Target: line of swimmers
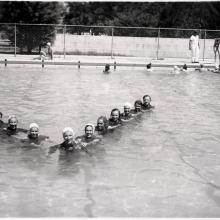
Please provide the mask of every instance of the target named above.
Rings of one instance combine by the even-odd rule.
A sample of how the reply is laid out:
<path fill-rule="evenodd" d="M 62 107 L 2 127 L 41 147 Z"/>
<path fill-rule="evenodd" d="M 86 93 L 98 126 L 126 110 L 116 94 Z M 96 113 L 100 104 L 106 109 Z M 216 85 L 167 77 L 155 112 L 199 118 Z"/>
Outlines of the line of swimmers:
<path fill-rule="evenodd" d="M 198 68 L 197 66 L 194 70 L 197 71 L 201 72 L 206 71 L 210 71 L 216 73 L 220 73 L 220 65 L 218 65 L 216 64 L 214 69 L 205 68 L 204 64 L 201 63 Z M 188 73 L 189 71 L 188 67 L 185 63 L 182 67 L 178 67 L 177 65 L 174 66 L 170 73 L 173 74 L 180 74 L 178 73 L 183 72 Z M 146 66 L 148 72 L 152 72 L 153 71 L 152 66 L 151 62 L 150 64 L 149 62 Z"/>
<path fill-rule="evenodd" d="M 102 136 L 115 129 L 123 125 L 123 123 L 129 122 L 137 116 L 148 110 L 149 110 L 155 107 L 151 105 L 151 97 L 148 95 L 143 95 L 143 102 L 140 100 L 136 100 L 134 103 L 134 107 L 133 109 L 130 103 L 124 103 L 124 112 L 120 114 L 120 110 L 117 108 L 112 109 L 109 120 L 104 116 L 100 116 L 97 120 L 97 125 L 95 126 L 92 124 L 86 124 L 84 129 L 85 131 L 84 135 L 79 136 L 74 139 L 74 130 L 70 127 L 65 127 L 62 132 L 63 138 L 64 141 L 60 144 L 50 147 L 48 155 L 54 152 L 58 149 L 61 149 L 67 151 L 73 151 L 79 149 L 88 152 L 86 146 L 95 144 L 101 140 Z M 3 115 L 0 111 L 0 135 L 6 135 L 12 137 L 18 138 L 23 143 L 31 143 L 39 145 L 43 141 L 49 140 L 49 137 L 44 135 L 39 135 L 39 126 L 35 123 L 30 123 L 29 130 L 17 127 L 18 123 L 17 117 L 13 115 L 8 117 L 8 121 L 9 122 L 5 123 L 1 120 Z M 26 134 L 26 137 L 22 139 L 17 136 L 19 133 Z"/>

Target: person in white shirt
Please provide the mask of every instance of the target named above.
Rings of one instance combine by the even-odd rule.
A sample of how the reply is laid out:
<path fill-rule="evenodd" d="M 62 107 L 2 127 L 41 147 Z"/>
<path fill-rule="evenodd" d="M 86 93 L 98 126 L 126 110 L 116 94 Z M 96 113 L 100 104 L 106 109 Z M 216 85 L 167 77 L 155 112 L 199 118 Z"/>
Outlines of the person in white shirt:
<path fill-rule="evenodd" d="M 194 31 L 191 37 L 190 36 L 189 45 L 189 50 L 191 50 L 191 59 L 192 63 L 199 63 L 199 46 L 200 48 L 199 43 L 199 34 L 198 36 L 197 31 Z"/>

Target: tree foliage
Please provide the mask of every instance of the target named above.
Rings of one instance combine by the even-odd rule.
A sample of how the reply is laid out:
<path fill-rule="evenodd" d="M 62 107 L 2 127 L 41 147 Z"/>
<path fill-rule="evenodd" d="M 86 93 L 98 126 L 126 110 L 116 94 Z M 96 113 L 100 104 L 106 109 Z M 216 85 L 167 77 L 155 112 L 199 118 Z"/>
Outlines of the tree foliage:
<path fill-rule="evenodd" d="M 0 19 L 2 23 L 21 23 L 42 24 L 46 24 L 44 23 L 50 24 L 59 23 L 61 18 L 63 14 L 63 6 L 61 3 L 53 2 L 12 2 L 0 2 L 1 14 Z M 20 50 L 27 49 L 27 53 L 31 53 L 32 49 L 41 45 L 45 45 L 47 41 L 53 42 L 55 35 L 55 26 L 38 26 L 30 25 L 32 26 L 17 25 L 16 29 L 16 33 L 17 41 L 16 39 L 17 46 L 22 49 Z M 9 39 L 13 42 L 15 38 L 14 27 L 15 26 L 5 25 L 3 29 L 5 29 Z"/>

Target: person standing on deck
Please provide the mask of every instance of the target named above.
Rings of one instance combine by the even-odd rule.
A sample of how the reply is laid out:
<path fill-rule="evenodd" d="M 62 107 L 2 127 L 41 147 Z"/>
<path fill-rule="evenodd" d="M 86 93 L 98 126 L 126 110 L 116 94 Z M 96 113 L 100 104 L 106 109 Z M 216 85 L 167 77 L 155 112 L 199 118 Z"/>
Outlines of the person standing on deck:
<path fill-rule="evenodd" d="M 220 51 L 219 50 L 220 38 L 216 38 L 215 37 L 214 42 L 213 48 L 214 52 L 215 66 L 217 66 L 216 57 L 218 52 L 219 60 L 219 65 L 220 63 Z"/>
<path fill-rule="evenodd" d="M 191 50 L 191 59 L 192 63 L 199 63 L 199 47 L 200 49 L 199 42 L 199 34 L 198 36 L 197 31 L 193 31 L 193 33 L 191 37 L 190 36 L 189 45 L 189 50 Z"/>

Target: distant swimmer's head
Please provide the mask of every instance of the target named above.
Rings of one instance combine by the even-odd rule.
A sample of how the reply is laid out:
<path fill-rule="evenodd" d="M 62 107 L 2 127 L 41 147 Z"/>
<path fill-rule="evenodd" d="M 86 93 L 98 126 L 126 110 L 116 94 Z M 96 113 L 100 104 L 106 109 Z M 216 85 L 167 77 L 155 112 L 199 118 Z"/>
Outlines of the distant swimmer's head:
<path fill-rule="evenodd" d="M 127 102 L 124 104 L 124 111 L 125 115 L 129 115 L 131 108 L 131 103 Z"/>
<path fill-rule="evenodd" d="M 136 100 L 134 104 L 135 109 L 136 111 L 140 111 L 142 106 L 142 101 L 140 100 Z"/>
<path fill-rule="evenodd" d="M 65 127 L 62 132 L 64 141 L 68 144 L 71 144 L 73 140 L 74 134 L 74 132 L 72 128 L 70 127 Z"/>
<path fill-rule="evenodd" d="M 47 42 L 47 46 L 50 47 L 51 45 L 51 43 L 49 42 Z"/>
<path fill-rule="evenodd" d="M 107 64 L 105 66 L 104 72 L 108 72 L 110 70 L 110 66 L 111 65 Z"/>
<path fill-rule="evenodd" d="M 183 70 L 187 70 L 187 68 L 188 68 L 186 64 L 183 65 Z"/>
<path fill-rule="evenodd" d="M 104 116 L 100 116 L 97 120 L 97 126 L 98 130 L 102 130 L 106 128 L 107 128 L 107 118 Z"/>
<path fill-rule="evenodd" d="M 112 110 L 110 116 L 110 118 L 114 121 L 118 121 L 120 116 L 120 112 L 119 109 L 116 108 Z"/>
<path fill-rule="evenodd" d="M 16 130 L 17 128 L 18 121 L 15 115 L 11 115 L 10 117 L 9 115 L 8 122 L 8 129 L 12 130 Z"/>
<path fill-rule="evenodd" d="M 204 64 L 201 63 L 200 66 L 200 68 L 204 68 Z"/>
<path fill-rule="evenodd" d="M 143 104 L 147 105 L 151 103 L 151 97 L 148 95 L 144 95 L 143 98 Z"/>
<path fill-rule="evenodd" d="M 93 124 L 89 123 L 87 125 L 86 123 L 85 130 L 85 134 L 87 138 L 91 138 L 94 132 L 95 127 L 94 126 Z"/>
<path fill-rule="evenodd" d="M 29 132 L 28 137 L 32 139 L 37 139 L 39 134 L 39 128 L 38 124 L 34 123 L 31 123 L 29 127 Z"/>
<path fill-rule="evenodd" d="M 152 64 L 150 63 L 146 65 L 147 69 L 151 69 Z"/>
<path fill-rule="evenodd" d="M 174 67 L 174 71 L 179 70 L 178 66 L 175 65 Z"/>

